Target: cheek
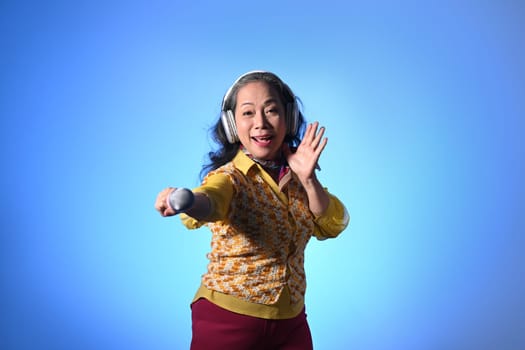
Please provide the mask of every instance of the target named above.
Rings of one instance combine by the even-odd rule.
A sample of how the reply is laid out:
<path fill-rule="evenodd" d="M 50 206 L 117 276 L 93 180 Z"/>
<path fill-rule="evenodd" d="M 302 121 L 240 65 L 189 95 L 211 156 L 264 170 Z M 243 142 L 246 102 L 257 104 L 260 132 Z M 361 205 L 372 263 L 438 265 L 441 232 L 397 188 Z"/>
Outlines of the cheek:
<path fill-rule="evenodd" d="M 286 134 L 286 123 L 285 118 L 279 118 L 278 121 L 274 127 L 281 133 Z"/>
<path fill-rule="evenodd" d="M 237 132 L 239 135 L 239 136 L 247 134 L 249 131 L 250 126 L 249 126 L 247 121 L 242 119 L 236 119 L 236 124 Z"/>

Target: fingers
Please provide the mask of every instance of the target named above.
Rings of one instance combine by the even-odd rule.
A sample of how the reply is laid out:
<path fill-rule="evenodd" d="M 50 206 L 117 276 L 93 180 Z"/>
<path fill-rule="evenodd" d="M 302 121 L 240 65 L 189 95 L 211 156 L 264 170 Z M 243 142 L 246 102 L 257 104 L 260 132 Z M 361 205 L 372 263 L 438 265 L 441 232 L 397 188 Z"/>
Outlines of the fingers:
<path fill-rule="evenodd" d="M 308 145 L 314 149 L 318 153 L 322 152 L 327 143 L 327 138 L 323 138 L 325 131 L 325 127 L 319 127 L 319 122 L 315 122 L 308 125 L 302 142 L 304 145 Z"/>
<path fill-rule="evenodd" d="M 316 149 L 316 153 L 319 154 L 321 154 L 325 147 L 326 147 L 328 140 L 326 137 L 321 140 Z"/>
<path fill-rule="evenodd" d="M 155 203 L 155 208 L 161 215 L 165 217 L 167 216 L 171 216 L 176 214 L 174 210 L 168 205 L 168 198 L 169 194 L 176 189 L 172 187 L 168 187 L 160 192 L 157 196 Z"/>
<path fill-rule="evenodd" d="M 176 212 L 172 209 L 169 207 L 168 207 L 160 214 L 164 217 L 172 216 L 176 214 Z"/>

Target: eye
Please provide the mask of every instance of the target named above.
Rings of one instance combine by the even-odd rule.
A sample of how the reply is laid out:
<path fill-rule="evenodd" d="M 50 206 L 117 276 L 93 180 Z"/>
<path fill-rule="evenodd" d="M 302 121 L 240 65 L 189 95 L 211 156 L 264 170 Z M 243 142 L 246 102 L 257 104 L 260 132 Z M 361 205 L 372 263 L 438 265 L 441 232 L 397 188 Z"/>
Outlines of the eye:
<path fill-rule="evenodd" d="M 267 108 L 265 112 L 266 114 L 275 115 L 273 114 L 278 114 L 278 110 L 277 107 L 269 107 L 271 108 Z"/>

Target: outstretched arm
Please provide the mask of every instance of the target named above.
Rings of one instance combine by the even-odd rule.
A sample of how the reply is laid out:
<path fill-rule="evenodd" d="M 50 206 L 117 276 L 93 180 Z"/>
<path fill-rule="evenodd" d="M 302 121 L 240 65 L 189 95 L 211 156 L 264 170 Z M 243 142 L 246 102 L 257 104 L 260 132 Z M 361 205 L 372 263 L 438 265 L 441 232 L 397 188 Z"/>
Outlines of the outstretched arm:
<path fill-rule="evenodd" d="M 183 211 L 183 212 L 196 219 L 199 220 L 203 219 L 209 216 L 211 211 L 211 205 L 209 200 L 207 196 L 202 193 L 194 193 L 194 198 L 193 205 L 189 208 Z M 169 187 L 159 193 L 155 202 L 155 208 L 162 216 L 166 217 L 175 215 L 179 213 L 174 210 L 168 203 L 168 196 L 177 188 Z"/>
<path fill-rule="evenodd" d="M 327 138 L 323 138 L 325 127 L 318 128 L 320 123 L 316 122 L 308 125 L 303 140 L 293 154 L 287 145 L 284 146 L 284 153 L 291 169 L 297 176 L 307 193 L 310 211 L 315 215 L 318 216 L 324 213 L 328 207 L 330 198 L 317 178 L 315 171 L 319 158 L 327 143 Z"/>

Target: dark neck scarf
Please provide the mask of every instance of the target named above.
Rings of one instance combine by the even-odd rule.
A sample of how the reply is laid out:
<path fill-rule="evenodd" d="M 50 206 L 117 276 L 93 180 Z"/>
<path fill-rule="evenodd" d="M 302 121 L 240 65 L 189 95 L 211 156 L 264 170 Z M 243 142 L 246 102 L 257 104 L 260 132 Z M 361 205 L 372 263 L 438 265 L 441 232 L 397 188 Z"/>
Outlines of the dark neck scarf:
<path fill-rule="evenodd" d="M 246 155 L 255 162 L 261 165 L 263 168 L 271 170 L 276 170 L 281 168 L 282 167 L 288 165 L 281 154 L 278 160 L 264 160 L 257 158 L 250 153 L 249 152 L 245 147 L 241 145 L 240 147 L 241 149 L 244 153 Z"/>

